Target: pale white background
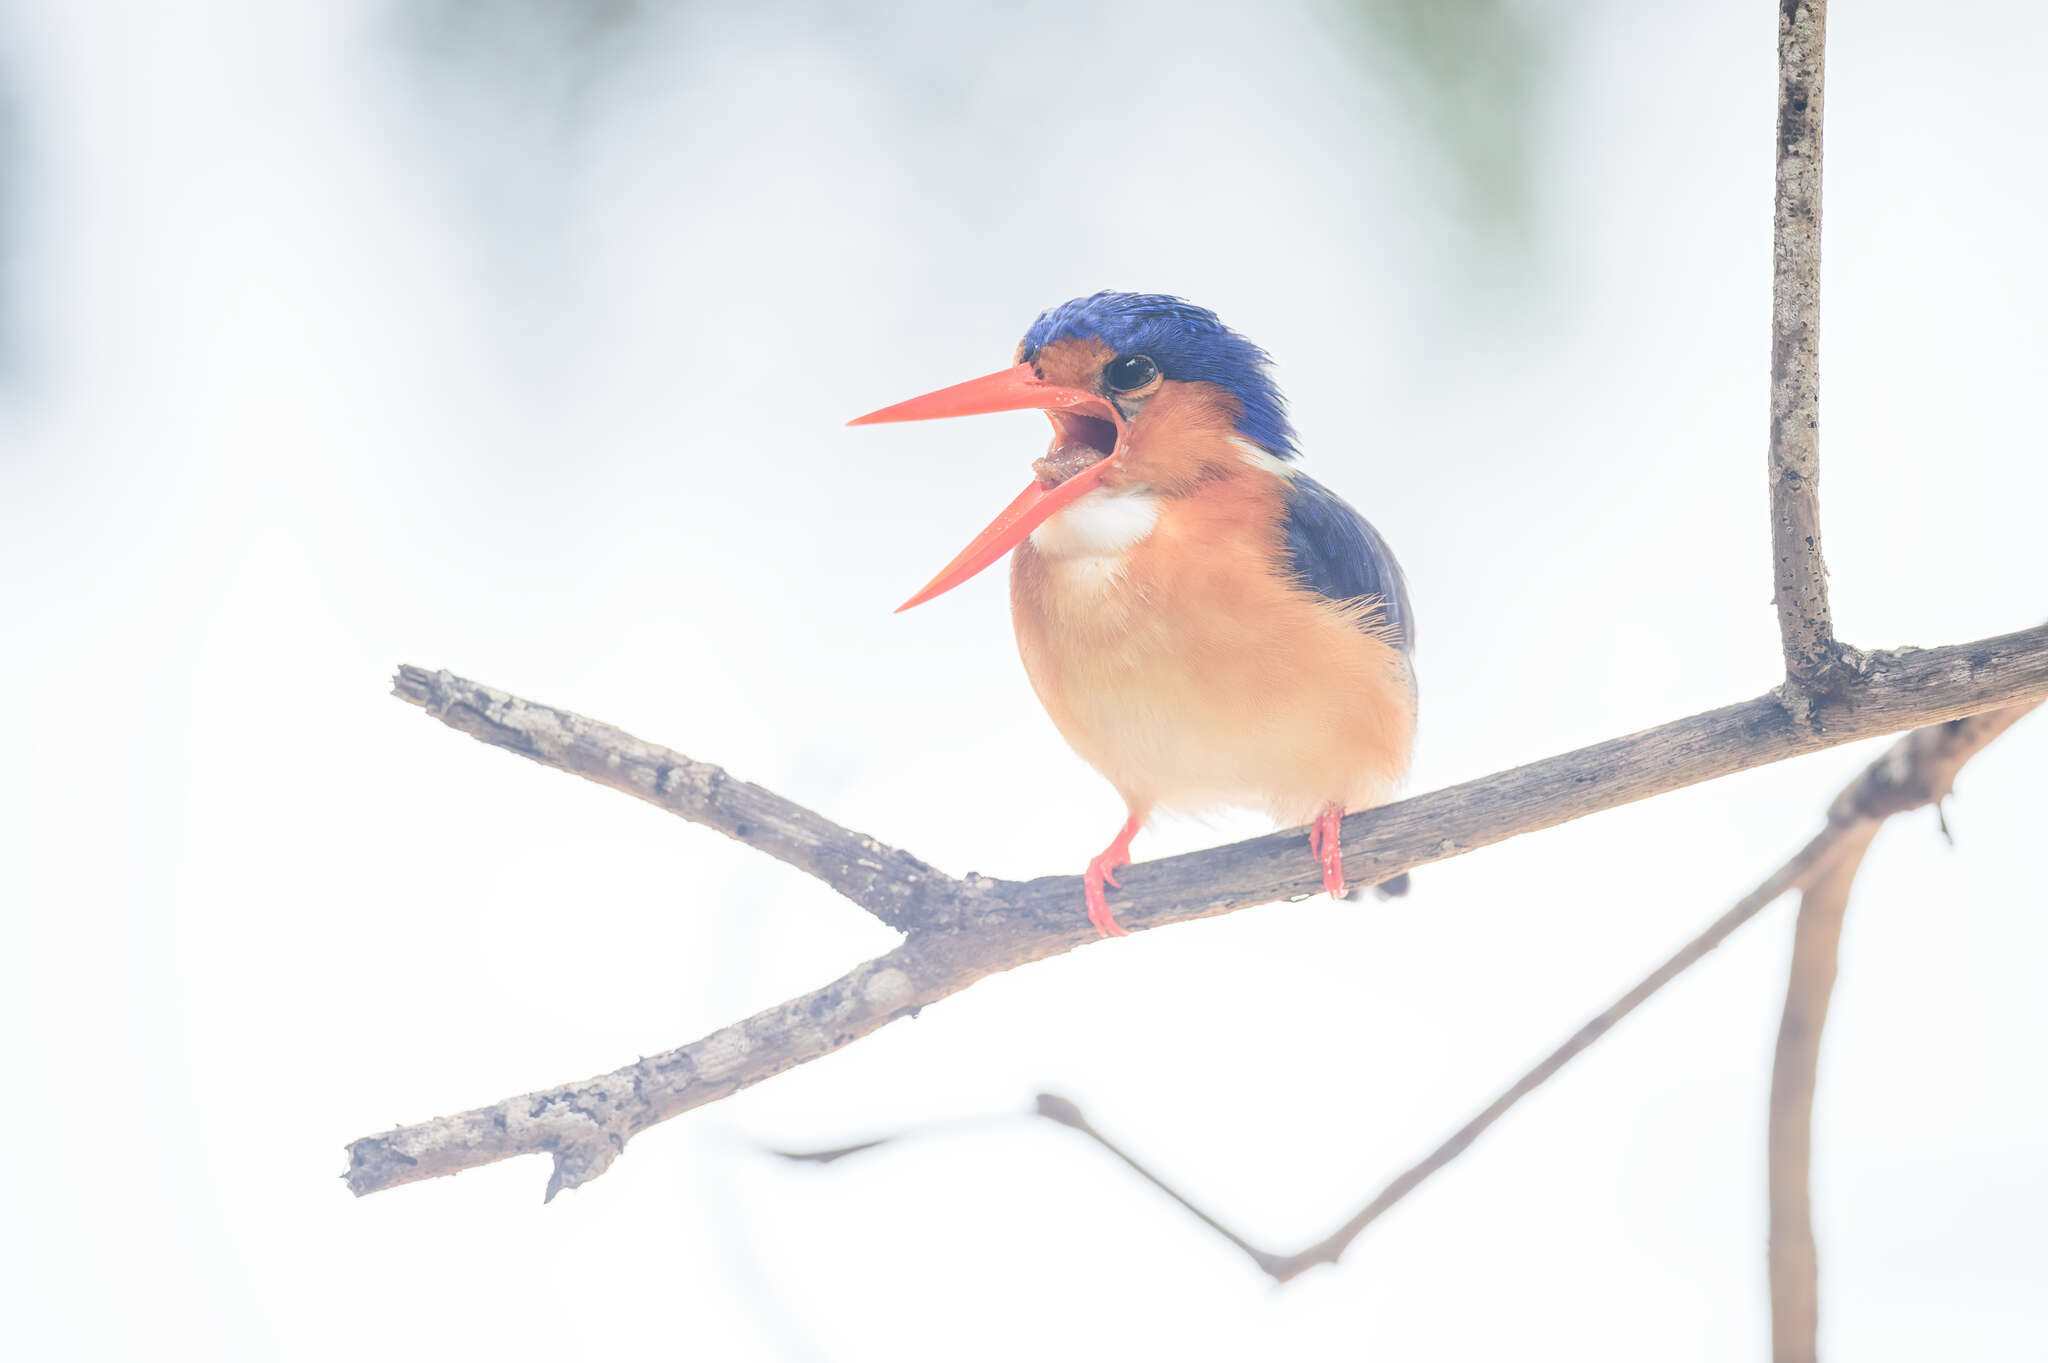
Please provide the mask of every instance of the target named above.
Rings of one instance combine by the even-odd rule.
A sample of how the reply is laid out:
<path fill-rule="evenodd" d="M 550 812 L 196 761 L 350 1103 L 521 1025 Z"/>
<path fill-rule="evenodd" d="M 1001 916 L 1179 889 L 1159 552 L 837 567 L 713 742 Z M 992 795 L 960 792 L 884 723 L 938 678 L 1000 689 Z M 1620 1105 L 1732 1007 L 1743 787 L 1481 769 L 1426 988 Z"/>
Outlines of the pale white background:
<path fill-rule="evenodd" d="M 1019 487 L 1044 432 L 1035 415 L 850 433 L 852 413 L 1000 365 L 1037 309 L 1100 286 L 1175 291 L 1210 305 L 1274 352 L 1316 473 L 1368 512 L 1402 553 L 1421 615 L 1424 789 L 1760 692 L 1777 674 L 1763 491 L 1774 6 L 1507 5 L 1534 55 L 1514 156 L 1522 214 L 1487 207 L 1373 28 L 1320 6 L 620 6 L 594 31 L 545 4 L 14 4 L 0 8 L 0 76 L 10 112 L 0 429 L 0 1029 L 0 1350 L 13 1357 L 914 1359 L 1078 1357 L 1727 1359 L 1763 1354 L 1763 1107 L 1790 917 L 1781 904 L 1590 1053 L 1326 1270 L 1281 1290 L 1078 1137 L 1013 1115 L 1056 1088 L 1259 1242 L 1288 1249 L 1320 1234 L 1797 846 L 1872 745 L 1770 768 L 1426 869 L 1400 904 L 1278 906 L 1095 948 L 993 980 L 826 1060 L 642 1136 L 606 1178 L 543 1209 L 544 1164 L 525 1160 L 356 1202 L 336 1179 L 350 1137 L 613 1067 L 820 983 L 892 939 L 804 876 L 641 805 L 470 743 L 384 694 L 397 661 L 444 667 L 629 726 L 964 873 L 1075 871 L 1121 817 L 1113 793 L 1059 743 L 1016 666 L 998 573 L 903 618 L 888 612 Z M 1825 525 L 1839 626 L 1859 644 L 1938 644 L 2030 625 L 2045 613 L 2042 8 L 1895 2 L 1838 7 L 1828 95 Z M 1953 850 L 1923 813 L 1886 831 L 1859 883 L 1823 1071 L 1816 1179 L 1831 1357 L 2008 1359 L 2048 1353 L 2047 875 L 2038 860 L 2048 725 L 2034 719 L 1973 764 L 1950 810 Z M 777 1163 L 759 1144 L 827 1145 L 956 1117 L 973 1120 L 829 1169 Z M 1228 820 L 1148 836 L 1148 857 L 1254 830 Z"/>

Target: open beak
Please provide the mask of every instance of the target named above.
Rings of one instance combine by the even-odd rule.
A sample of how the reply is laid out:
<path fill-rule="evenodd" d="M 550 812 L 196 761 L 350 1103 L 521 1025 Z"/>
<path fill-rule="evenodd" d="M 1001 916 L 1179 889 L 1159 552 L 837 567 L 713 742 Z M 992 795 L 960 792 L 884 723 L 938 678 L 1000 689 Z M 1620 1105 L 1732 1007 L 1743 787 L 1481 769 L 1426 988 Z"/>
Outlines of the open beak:
<path fill-rule="evenodd" d="M 1055 446 L 1036 464 L 1036 479 L 928 584 L 896 610 L 900 613 L 962 584 L 1004 556 L 1048 518 L 1097 486 L 1123 444 L 1124 425 L 1114 406 L 1093 392 L 1045 383 L 1027 363 L 932 392 L 856 418 L 849 425 L 920 420 L 1017 410 L 1046 409 L 1055 427 Z"/>

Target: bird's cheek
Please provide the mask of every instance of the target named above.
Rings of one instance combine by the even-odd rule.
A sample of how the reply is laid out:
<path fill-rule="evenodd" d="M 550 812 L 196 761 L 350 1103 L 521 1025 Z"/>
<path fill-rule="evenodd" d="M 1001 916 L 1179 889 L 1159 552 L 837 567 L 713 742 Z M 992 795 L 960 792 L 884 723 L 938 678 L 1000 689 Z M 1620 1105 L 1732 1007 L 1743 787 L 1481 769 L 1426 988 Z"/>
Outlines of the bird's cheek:
<path fill-rule="evenodd" d="M 1144 478 L 1133 473 L 1125 458 L 1119 455 L 1110 458 L 1100 480 L 1099 486 L 1112 491 L 1126 489 L 1147 482 Z"/>
<path fill-rule="evenodd" d="M 1122 488 L 1139 485 L 1155 488 L 1170 495 L 1190 491 L 1203 480 L 1203 472 L 1197 463 L 1133 438 L 1113 460 L 1109 470 L 1103 477 L 1103 485 L 1112 488 Z"/>

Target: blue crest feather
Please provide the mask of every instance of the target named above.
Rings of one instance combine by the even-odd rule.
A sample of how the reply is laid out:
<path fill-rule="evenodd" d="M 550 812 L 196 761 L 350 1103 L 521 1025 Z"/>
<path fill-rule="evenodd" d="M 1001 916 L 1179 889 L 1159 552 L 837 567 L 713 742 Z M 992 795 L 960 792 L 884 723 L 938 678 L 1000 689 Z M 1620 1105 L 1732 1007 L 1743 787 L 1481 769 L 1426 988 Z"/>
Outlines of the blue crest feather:
<path fill-rule="evenodd" d="M 1283 398 L 1269 373 L 1269 358 L 1263 350 L 1223 324 L 1214 312 L 1169 295 L 1104 291 L 1051 308 L 1035 321 L 1023 339 L 1023 360 L 1033 363 L 1043 346 L 1071 337 L 1096 337 L 1121 355 L 1147 354 L 1168 380 L 1212 383 L 1232 394 L 1240 403 L 1237 433 L 1279 458 L 1292 459 L 1298 450 Z"/>

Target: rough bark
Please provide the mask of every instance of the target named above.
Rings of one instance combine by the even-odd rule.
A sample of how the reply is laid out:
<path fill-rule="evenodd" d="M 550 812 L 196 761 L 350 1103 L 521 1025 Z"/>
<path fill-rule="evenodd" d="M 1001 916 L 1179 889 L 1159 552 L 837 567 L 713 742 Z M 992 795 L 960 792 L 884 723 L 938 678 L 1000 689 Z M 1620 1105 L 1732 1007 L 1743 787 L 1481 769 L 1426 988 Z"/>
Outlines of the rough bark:
<path fill-rule="evenodd" d="M 407 666 L 398 674 L 396 693 L 477 740 L 613 787 L 753 845 L 819 877 L 909 936 L 903 945 L 819 989 L 692 1043 L 594 1078 L 359 1140 L 350 1146 L 349 1186 L 359 1195 L 531 1152 L 555 1157 L 549 1195 L 601 1174 L 636 1132 L 835 1050 L 985 976 L 1100 941 L 1081 911 L 1081 880 L 1070 876 L 1020 882 L 952 877 L 720 771 L 602 724 L 455 676 Z M 1605 809 L 1806 752 L 2048 694 L 2048 626 L 1968 644 L 1867 656 L 1855 678 L 1798 722 L 1772 694 L 1350 817 L 1343 830 L 1346 878 L 1360 885 Z M 1321 874 L 1299 829 L 1127 869 L 1116 902 L 1120 922 L 1135 932 L 1317 892 Z"/>
<path fill-rule="evenodd" d="M 1768 470 L 1774 561 L 1774 595 L 1792 700 L 1803 703 L 1803 693 L 1833 686 L 1842 649 L 1834 639 L 1818 512 L 1819 454 L 1819 298 L 1821 250 L 1825 0 L 1784 0 L 1780 7 L 1777 140 L 1774 230 L 1771 391 Z"/>

